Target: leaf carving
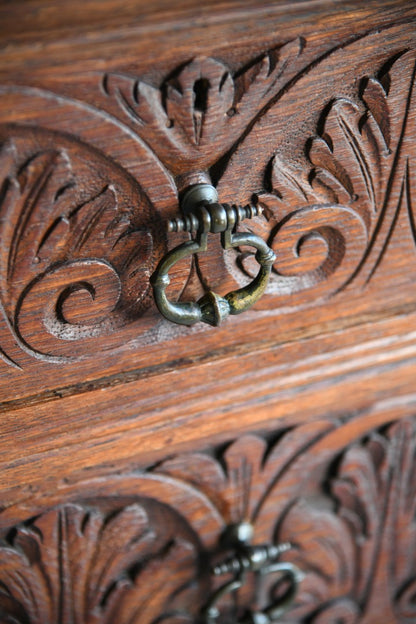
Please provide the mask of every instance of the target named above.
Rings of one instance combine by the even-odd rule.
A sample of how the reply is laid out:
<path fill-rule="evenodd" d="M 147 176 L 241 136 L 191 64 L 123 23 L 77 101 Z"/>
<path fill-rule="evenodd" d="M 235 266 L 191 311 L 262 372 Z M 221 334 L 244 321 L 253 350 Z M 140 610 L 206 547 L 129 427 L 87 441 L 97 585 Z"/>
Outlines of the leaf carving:
<path fill-rule="evenodd" d="M 348 614 L 346 621 L 369 624 L 376 621 L 413 622 L 416 615 L 413 598 L 416 581 L 414 565 L 416 550 L 416 508 L 414 486 L 414 478 L 416 467 L 416 435 L 413 421 L 403 421 L 393 425 L 385 432 L 374 432 L 365 440 L 350 447 L 341 455 L 336 474 L 330 478 L 328 485 L 332 500 L 315 504 L 300 499 L 295 501 L 282 522 L 281 539 L 289 532 L 296 535 L 297 554 L 293 558 L 304 570 L 310 570 L 303 584 L 300 600 L 293 614 L 295 621 L 333 622 L 342 609 Z"/>
<path fill-rule="evenodd" d="M 410 226 L 414 235 L 409 181 L 411 177 L 405 145 L 406 137 L 415 137 L 414 117 L 411 113 L 414 97 L 415 57 L 412 50 L 397 55 L 382 67 L 376 76 L 362 77 L 357 99 L 342 97 L 334 99 L 326 108 L 321 117 L 318 134 L 306 141 L 305 150 L 309 166 L 289 163 L 277 152 L 273 159 L 269 181 L 271 192 L 259 194 L 259 201 L 264 207 L 268 225 L 262 227 L 270 245 L 279 251 L 268 291 L 278 295 L 294 294 L 313 289 L 326 294 L 339 292 L 360 276 L 362 285 L 369 282 L 383 258 L 396 225 L 399 212 L 404 208 L 409 214 Z M 241 267 L 248 275 L 253 275 L 254 267 L 251 254 L 246 254 Z"/>
<path fill-rule="evenodd" d="M 182 67 L 158 88 L 126 75 L 108 74 L 104 80 L 104 89 L 108 96 L 114 98 L 136 131 L 174 174 L 207 169 L 213 165 L 241 136 L 250 124 L 282 89 L 297 58 L 302 52 L 303 42 L 297 39 L 269 52 L 233 76 L 224 64 L 211 58 L 196 58 Z"/>
<path fill-rule="evenodd" d="M 150 206 L 146 208 L 147 200 L 124 175 L 114 174 L 104 158 L 94 153 L 89 159 L 83 158 L 82 150 L 90 150 L 61 136 L 58 141 L 42 130 L 2 129 L 5 139 L 0 151 L 0 162 L 2 174 L 0 202 L 1 239 L 0 244 L 0 295 L 5 321 L 21 349 L 38 358 L 59 361 L 74 357 L 73 343 L 111 332 L 145 311 L 149 305 L 149 278 L 154 263 L 153 230 L 158 227 L 155 221 L 149 224 Z M 99 173 L 95 175 L 85 169 L 98 158 Z M 143 212 L 138 211 L 134 204 L 143 206 Z M 80 178 L 89 180 L 80 184 Z"/>
<path fill-rule="evenodd" d="M 263 508 L 273 491 L 273 503 L 276 514 L 280 503 L 285 504 L 286 500 L 285 495 L 280 502 L 279 489 L 279 479 L 288 464 L 292 462 L 295 456 L 331 427 L 330 423 L 324 422 L 301 426 L 296 432 L 287 432 L 271 447 L 261 436 L 249 435 L 243 436 L 228 446 L 217 459 L 207 454 L 198 453 L 186 455 L 185 459 L 179 456 L 164 462 L 157 468 L 157 472 L 191 484 L 193 488 L 200 490 L 209 498 L 224 518 L 225 525 L 248 521 L 254 524 L 258 521 L 257 539 L 269 540 L 274 529 L 275 516 L 262 515 Z"/>
<path fill-rule="evenodd" d="M 293 209 L 312 203 L 334 203 L 355 205 L 370 230 L 371 216 L 380 212 L 386 194 L 391 192 L 389 182 L 408 119 L 409 97 L 413 88 L 414 56 L 410 51 L 401 55 L 389 68 L 387 75 L 381 68 L 379 77 L 362 78 L 359 102 L 344 98 L 335 99 L 326 112 L 320 133 L 307 142 L 307 152 L 313 168 L 309 170 L 294 169 L 283 162 L 278 155 L 274 158 L 271 182 L 273 191 L 282 202 L 289 203 Z M 406 97 L 406 87 L 409 91 Z"/>
<path fill-rule="evenodd" d="M 168 609 L 173 596 L 181 590 L 195 564 L 195 551 L 192 545 L 180 538 L 172 542 L 158 544 L 159 537 L 150 524 L 144 506 L 133 504 L 107 516 L 97 509 L 87 509 L 79 505 L 70 504 L 45 514 L 30 524 L 18 527 L 8 543 L 0 548 L 0 613 L 7 607 L 17 622 L 36 624 L 69 624 L 74 622 L 89 624 L 111 624 L 116 621 L 120 624 L 149 623 L 158 621 L 164 604 Z"/>
<path fill-rule="evenodd" d="M 100 498 L 95 493 L 94 504 L 65 503 L 7 531 L 0 545 L 0 616 L 4 621 L 31 624 L 113 624 L 143 624 L 195 622 L 207 598 L 218 585 L 209 575 L 209 559 L 225 558 L 221 537 L 223 528 L 246 519 L 254 526 L 254 544 L 291 542 L 294 547 L 281 557 L 294 563 L 306 573 L 293 609 L 285 615 L 285 622 L 332 624 L 337 620 L 351 624 L 415 621 L 414 593 L 416 580 L 416 503 L 414 477 L 416 466 L 416 423 L 414 418 L 378 428 L 344 446 L 346 437 L 354 435 L 351 426 L 326 420 L 305 424 L 283 431 L 271 439 L 258 435 L 245 435 L 225 447 L 174 457 L 140 474 L 117 476 L 100 485 Z M 266 577 L 255 585 L 250 578 L 230 602 L 221 602 L 221 611 L 234 622 L 248 609 L 263 608 L 273 601 L 273 580 Z M 204 515 L 215 517 L 218 509 L 225 521 L 210 523 Z"/>

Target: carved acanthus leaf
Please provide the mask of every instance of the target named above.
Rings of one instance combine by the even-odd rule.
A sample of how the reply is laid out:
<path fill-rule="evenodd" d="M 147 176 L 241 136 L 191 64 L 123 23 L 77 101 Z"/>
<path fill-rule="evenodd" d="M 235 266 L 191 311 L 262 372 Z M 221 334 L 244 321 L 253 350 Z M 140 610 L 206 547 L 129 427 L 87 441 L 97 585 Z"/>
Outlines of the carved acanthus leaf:
<path fill-rule="evenodd" d="M 159 620 L 164 604 L 170 611 L 172 599 L 188 579 L 195 564 L 195 552 L 192 545 L 180 539 L 166 543 L 160 542 L 159 527 L 152 528 L 145 510 L 141 505 L 133 504 L 108 516 L 96 509 L 89 509 L 79 505 L 68 505 L 48 512 L 32 523 L 17 528 L 7 544 L 0 547 L 0 615 L 6 604 L 15 622 L 39 624 L 69 624 L 76 622 L 87 624 L 135 624 L 150 624 Z"/>
<path fill-rule="evenodd" d="M 0 164 L 2 173 L 0 207 L 1 236 L 0 243 L 0 297 L 5 320 L 16 341 L 22 349 L 41 359 L 58 360 L 73 356 L 73 348 L 68 344 L 113 331 L 135 316 L 142 314 L 149 304 L 149 279 L 153 265 L 153 228 L 157 225 L 145 221 L 150 209 L 144 196 L 122 176 L 107 172 L 111 166 L 95 153 L 84 159 L 81 146 L 61 137 L 53 142 L 46 131 L 15 128 L 2 130 L 5 140 L 0 150 Z M 100 172 L 95 177 L 85 170 L 85 162 L 93 163 L 95 158 L 101 161 Z M 88 175 L 88 184 L 79 182 Z M 144 209 L 142 215 L 136 207 L 141 205 Z"/>
<path fill-rule="evenodd" d="M 289 204 L 293 210 L 309 204 L 332 204 L 351 205 L 359 212 L 370 230 L 372 216 L 380 212 L 391 191 L 391 180 L 408 119 L 408 105 L 413 86 L 413 77 L 415 60 L 412 51 L 402 54 L 391 63 L 386 71 L 382 67 L 378 76 L 361 79 L 360 98 L 356 101 L 342 97 L 334 100 L 326 110 L 319 135 L 311 138 L 305 146 L 312 168 L 306 169 L 296 168 L 284 162 L 278 154 L 274 157 L 271 180 L 273 194 L 281 201 L 282 207 Z"/>
<path fill-rule="evenodd" d="M 411 113 L 414 94 L 415 57 L 413 51 L 397 55 L 382 67 L 377 75 L 362 78 L 357 99 L 340 97 L 329 103 L 322 116 L 318 134 L 306 142 L 305 149 L 309 165 L 292 164 L 286 161 L 278 151 L 273 159 L 269 181 L 271 192 L 259 194 L 259 202 L 263 205 L 268 223 L 262 226 L 262 234 L 278 252 L 268 292 L 276 294 L 293 294 L 322 285 L 319 291 L 326 294 L 340 291 L 360 274 L 364 283 L 369 281 L 380 263 L 395 227 L 400 210 L 405 209 L 409 214 L 412 233 L 414 228 L 410 202 L 410 167 L 405 149 L 405 137 L 415 137 L 414 119 Z M 252 275 L 256 267 L 249 252 L 241 259 L 244 272 Z"/>
<path fill-rule="evenodd" d="M 223 517 L 225 525 L 246 521 L 256 524 L 257 520 L 261 519 L 256 535 L 257 539 L 270 539 L 274 529 L 275 517 L 262 518 L 262 507 L 273 491 L 274 504 L 277 514 L 280 504 L 285 504 L 287 498 L 279 499 L 279 478 L 293 458 L 299 454 L 325 431 L 332 427 L 330 423 L 324 422 L 301 426 L 294 432 L 286 432 L 272 447 L 261 437 L 253 435 L 244 435 L 225 448 L 218 459 L 208 454 L 190 454 L 183 457 L 179 456 L 164 462 L 157 468 L 157 472 L 188 483 L 208 497 Z"/>
<path fill-rule="evenodd" d="M 416 551 L 416 503 L 414 481 L 416 470 L 416 439 L 414 421 L 403 421 L 392 426 L 385 432 L 374 432 L 365 440 L 350 447 L 340 458 L 336 474 L 330 477 L 327 486 L 333 499 L 312 504 L 300 499 L 295 502 L 282 521 L 280 534 L 282 538 L 295 534 L 297 554 L 292 556 L 300 566 L 309 571 L 303 585 L 298 605 L 293 614 L 293 621 L 333 622 L 345 612 L 346 622 L 368 624 L 379 621 L 398 622 L 413 622 L 416 617 L 416 612 L 413 598 L 416 588 L 416 572 L 414 566 Z"/>
<path fill-rule="evenodd" d="M 163 620 L 174 624 L 195 622 L 216 582 L 210 577 L 209 557 L 225 556 L 218 548 L 225 526 L 247 519 L 254 525 L 254 542 L 260 544 L 291 542 L 294 547 L 282 557 L 295 563 L 306 573 L 293 609 L 285 615 L 285 622 L 331 624 L 338 619 L 349 624 L 374 624 L 382 621 L 412 623 L 416 617 L 414 598 L 416 583 L 416 503 L 414 477 L 416 470 L 416 419 L 408 419 L 371 431 L 363 438 L 343 445 L 352 428 L 326 421 L 309 423 L 284 432 L 274 440 L 247 434 L 226 447 L 174 457 L 149 470 L 108 480 L 108 497 L 103 493 L 91 503 L 65 503 L 8 530 L 0 547 L 0 613 L 5 622 L 24 624 L 113 624 L 154 624 Z M 233 622 L 252 606 L 255 594 L 260 607 L 273 602 L 273 588 L 264 580 L 256 591 L 250 579 L 231 601 L 220 604 Z M 113 492 L 123 490 L 119 500 Z M 217 522 L 218 511 L 225 521 Z M 208 542 L 213 551 L 203 548 Z"/>
<path fill-rule="evenodd" d="M 233 76 L 224 64 L 211 58 L 197 58 L 189 62 L 158 88 L 136 79 L 123 75 L 110 74 L 105 77 L 104 88 L 108 95 L 115 98 L 138 134 L 144 139 L 167 167 L 175 174 L 206 169 L 213 165 L 239 138 L 248 126 L 273 99 L 286 82 L 287 74 L 302 50 L 303 42 L 298 39 L 270 51 L 260 59 Z"/>

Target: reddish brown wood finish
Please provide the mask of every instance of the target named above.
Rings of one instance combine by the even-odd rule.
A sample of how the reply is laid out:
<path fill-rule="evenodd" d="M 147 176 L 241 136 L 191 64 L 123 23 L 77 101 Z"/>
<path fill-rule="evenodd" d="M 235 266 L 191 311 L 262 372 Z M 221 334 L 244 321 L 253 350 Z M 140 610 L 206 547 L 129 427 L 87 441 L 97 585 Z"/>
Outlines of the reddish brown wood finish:
<path fill-rule="evenodd" d="M 415 444 L 414 420 L 409 419 L 359 435 L 356 428 L 330 419 L 302 425 L 292 430 L 277 430 L 271 438 L 247 435 L 222 449 L 173 457 L 149 470 L 63 485 L 55 495 L 27 500 L 37 518 L 16 524 L 12 532 L 6 530 L 0 551 L 1 597 L 3 610 L 19 619 L 23 612 L 30 622 L 154 622 L 162 616 L 168 621 L 195 622 L 214 586 L 207 562 L 217 551 L 218 539 L 228 526 L 245 520 L 253 523 L 257 544 L 291 539 L 295 547 L 284 557 L 298 564 L 307 573 L 288 621 L 329 622 L 406 622 L 415 617 L 413 598 L 415 579 L 415 502 L 413 485 Z M 235 607 L 227 606 L 233 619 L 253 602 L 253 590 L 238 594 Z"/>
<path fill-rule="evenodd" d="M 404 0 L 261 2 L 154 2 L 58 2 L 33 0 L 2 4 L 0 18 L 0 622 L 43 624 L 194 622 L 215 585 L 207 566 L 227 525 L 246 519 L 254 523 L 256 544 L 290 540 L 295 548 L 285 556 L 307 573 L 297 600 L 285 622 L 384 624 L 415 622 L 414 463 L 416 391 L 415 295 L 416 13 L 414 2 Z M 149 279 L 162 255 L 188 235 L 166 236 L 164 221 L 178 213 L 178 197 L 186 185 L 210 176 L 223 202 L 261 204 L 264 215 L 242 225 L 269 241 L 277 256 L 266 296 L 248 313 L 228 320 L 219 328 L 174 326 L 162 318 L 154 305 Z M 250 281 L 257 266 L 248 248 L 224 253 L 213 235 L 206 255 L 180 263 L 172 277 L 171 298 L 198 299 L 208 287 L 224 293 Z M 223 607 L 233 621 L 258 601 L 263 608 L 271 596 L 250 586 Z"/>

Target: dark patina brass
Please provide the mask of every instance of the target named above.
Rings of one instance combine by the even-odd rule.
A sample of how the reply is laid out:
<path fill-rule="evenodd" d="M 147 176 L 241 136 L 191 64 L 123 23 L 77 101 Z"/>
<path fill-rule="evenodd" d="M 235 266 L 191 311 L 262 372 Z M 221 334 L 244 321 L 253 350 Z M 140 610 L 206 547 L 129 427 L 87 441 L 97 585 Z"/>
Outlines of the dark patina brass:
<path fill-rule="evenodd" d="M 252 306 L 263 294 L 267 285 L 272 266 L 276 258 L 274 253 L 262 239 L 250 232 L 236 233 L 235 229 L 241 221 L 261 214 L 261 207 L 249 205 L 244 207 L 219 203 L 215 201 L 216 193 L 214 188 L 206 184 L 200 184 L 190 189 L 183 202 L 184 217 L 175 219 L 168 223 L 168 231 L 185 231 L 195 233 L 195 238 L 180 245 L 169 252 L 160 262 L 151 279 L 156 303 L 161 313 L 169 320 L 177 324 L 191 325 L 200 321 L 217 326 L 230 315 L 240 314 Z M 252 282 L 246 286 L 222 296 L 209 290 L 198 302 L 172 302 L 167 298 L 166 289 L 170 282 L 168 271 L 180 260 L 190 255 L 206 251 L 210 232 L 220 234 L 222 247 L 226 250 L 243 246 L 251 246 L 257 250 L 255 257 L 260 266 L 259 272 Z"/>
<path fill-rule="evenodd" d="M 234 620 L 232 624 L 272 624 L 278 622 L 293 604 L 300 583 L 304 577 L 303 573 L 294 565 L 288 562 L 278 562 L 280 555 L 290 549 L 291 545 L 287 543 L 275 545 L 251 545 L 253 530 L 252 524 L 245 522 L 229 527 L 223 543 L 224 547 L 232 553 L 213 567 L 212 574 L 217 577 L 225 575 L 229 579 L 214 592 L 210 598 L 201 615 L 203 624 L 218 624 L 221 614 L 220 604 L 222 598 L 228 594 L 238 591 L 245 584 L 248 573 L 254 573 L 260 578 L 270 574 L 277 574 L 286 583 L 286 590 L 280 598 L 275 600 L 263 610 L 251 609 L 247 611 L 238 620 Z"/>

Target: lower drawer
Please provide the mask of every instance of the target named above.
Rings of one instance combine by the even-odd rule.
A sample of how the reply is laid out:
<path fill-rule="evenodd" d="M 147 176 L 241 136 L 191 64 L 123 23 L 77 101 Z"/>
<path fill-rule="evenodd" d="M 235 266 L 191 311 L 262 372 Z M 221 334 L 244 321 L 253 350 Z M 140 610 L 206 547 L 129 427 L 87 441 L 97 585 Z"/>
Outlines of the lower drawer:
<path fill-rule="evenodd" d="M 298 622 L 386 623 L 415 621 L 416 539 L 414 478 L 416 449 L 416 419 L 405 415 L 412 406 L 390 408 L 364 418 L 350 416 L 337 420 L 325 419 L 267 433 L 247 434 L 216 447 L 170 457 L 149 467 L 78 482 L 59 482 L 3 512 L 0 554 L 0 621 L 39 624 L 97 623 L 140 624 L 199 622 L 279 622 L 284 615 L 277 608 L 286 597 L 288 581 L 274 566 L 242 574 L 244 554 L 229 538 L 231 528 L 252 526 L 251 547 L 276 545 L 289 542 L 292 548 L 270 561 L 296 565 L 305 575 L 283 621 Z M 216 597 L 214 592 L 238 576 L 241 588 Z M 219 609 L 208 617 L 203 610 L 210 602 Z M 214 576 L 212 567 L 225 561 L 221 574 Z"/>

